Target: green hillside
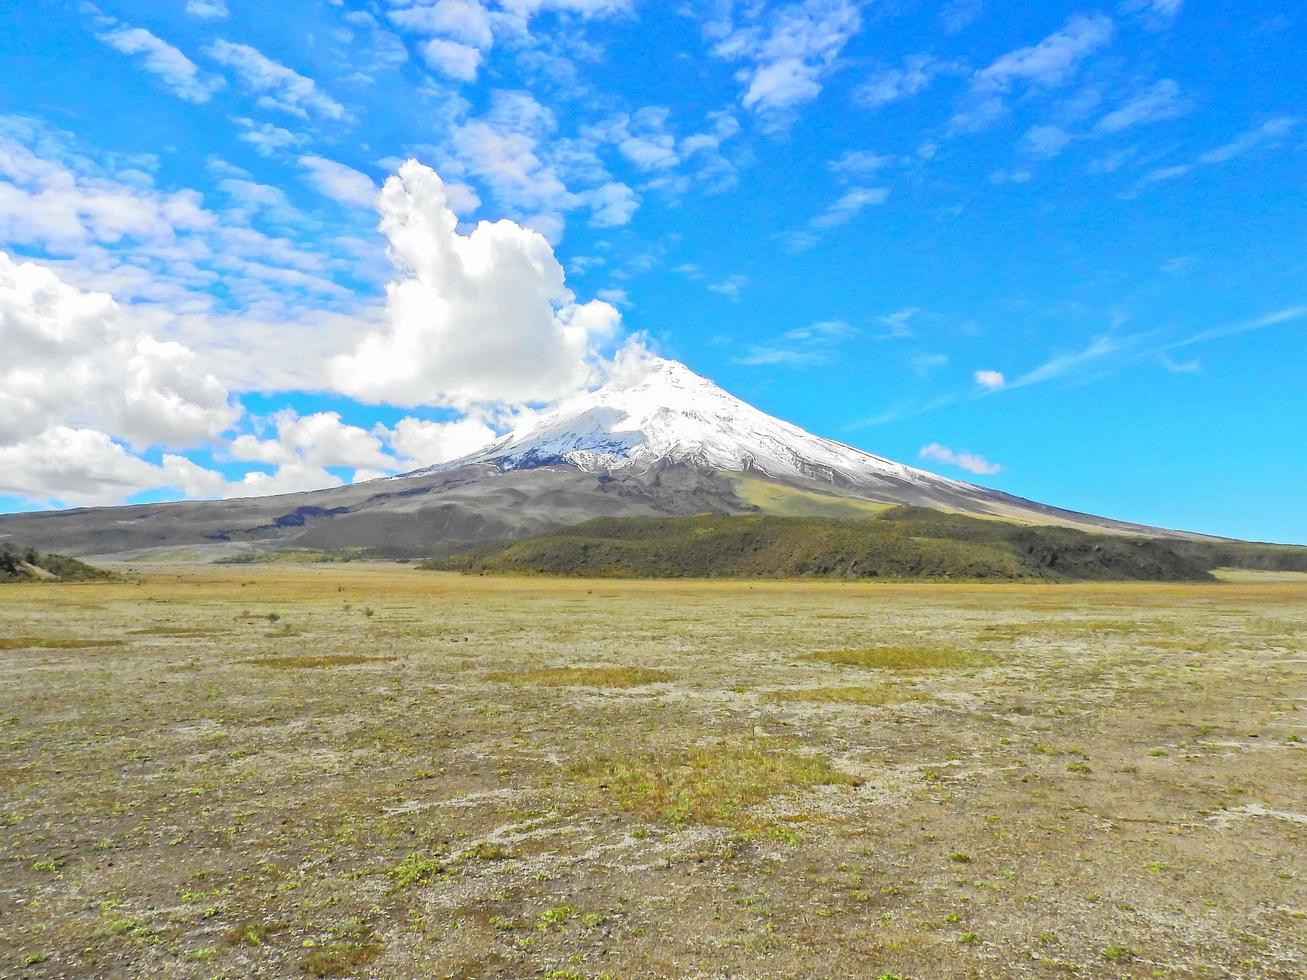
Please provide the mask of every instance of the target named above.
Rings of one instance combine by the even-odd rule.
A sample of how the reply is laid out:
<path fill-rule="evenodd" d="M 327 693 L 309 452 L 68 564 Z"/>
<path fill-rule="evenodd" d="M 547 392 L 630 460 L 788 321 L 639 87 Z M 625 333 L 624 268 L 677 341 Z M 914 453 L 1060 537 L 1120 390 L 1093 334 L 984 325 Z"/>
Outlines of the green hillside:
<path fill-rule="evenodd" d="M 0 583 L 43 581 L 84 581 L 115 578 L 113 574 L 68 557 L 40 552 L 31 548 L 20 548 L 8 543 L 0 543 Z"/>
<path fill-rule="evenodd" d="M 1270 550 L 1284 551 L 1307 563 L 1307 549 L 1280 549 L 1250 545 L 1235 549 L 1225 544 L 1093 534 L 1065 527 L 1023 525 L 943 513 L 915 507 L 897 507 L 863 520 L 752 515 L 675 518 L 602 518 L 538 537 L 483 546 L 458 556 L 424 563 L 423 567 L 487 574 L 540 574 L 601 577 L 681 577 L 1099 581 L 1210 581 L 1215 566 L 1262 567 L 1249 562 L 1270 561 Z"/>

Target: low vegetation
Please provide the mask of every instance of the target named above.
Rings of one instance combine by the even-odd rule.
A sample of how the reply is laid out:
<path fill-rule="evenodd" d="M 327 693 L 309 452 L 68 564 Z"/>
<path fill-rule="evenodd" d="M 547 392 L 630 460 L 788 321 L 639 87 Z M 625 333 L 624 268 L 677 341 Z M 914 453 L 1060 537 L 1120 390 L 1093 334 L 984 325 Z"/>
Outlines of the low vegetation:
<path fill-rule="evenodd" d="M 807 655 L 804 659 L 845 666 L 907 672 L 947 669 L 959 669 L 984 666 L 993 663 L 993 658 L 986 655 L 950 648 L 927 646 L 890 646 L 829 651 Z"/>
<path fill-rule="evenodd" d="M 515 671 L 496 671 L 487 675 L 487 679 L 492 681 L 553 687 L 580 686 L 611 688 L 626 688 L 670 681 L 675 675 L 662 670 L 637 667 L 570 667 L 528 669 Z"/>
<path fill-rule="evenodd" d="M 114 574 L 69 557 L 41 552 L 34 548 L 20 548 L 10 543 L 0 542 L 0 583 L 56 581 L 82 581 L 109 580 L 115 578 Z"/>
<path fill-rule="evenodd" d="M 570 767 L 570 774 L 592 790 L 592 799 L 599 805 L 613 805 L 643 820 L 683 825 L 692 823 L 721 824 L 747 830 L 758 826 L 750 807 L 774 797 L 816 785 L 853 785 L 857 780 L 834 769 L 825 757 L 805 754 L 758 738 L 653 753 L 596 757 Z"/>
<path fill-rule="evenodd" d="M 333 564 L 166 566 L 130 580 L 0 590 L 0 685 L 0 976 L 202 978 L 607 977 L 1294 977 L 1307 975 L 1307 877 L 1303 867 L 1307 582 L 1020 584 L 639 580 L 457 575 L 359 561 Z"/>
<path fill-rule="evenodd" d="M 893 685 L 872 686 L 835 686 L 808 688 L 798 688 L 770 691 L 764 694 L 765 700 L 774 703 L 824 703 L 869 706 L 877 706 L 919 699 L 921 695 Z"/>
<path fill-rule="evenodd" d="M 801 578 L 1014 581 L 1211 581 L 1213 567 L 1307 566 L 1307 549 L 1126 537 L 1052 526 L 1030 526 L 944 513 L 916 507 L 895 507 L 860 520 L 752 515 L 673 518 L 602 518 L 538 537 L 482 546 L 461 555 L 424 562 L 421 567 L 484 574 L 539 574 L 615 578 Z"/>

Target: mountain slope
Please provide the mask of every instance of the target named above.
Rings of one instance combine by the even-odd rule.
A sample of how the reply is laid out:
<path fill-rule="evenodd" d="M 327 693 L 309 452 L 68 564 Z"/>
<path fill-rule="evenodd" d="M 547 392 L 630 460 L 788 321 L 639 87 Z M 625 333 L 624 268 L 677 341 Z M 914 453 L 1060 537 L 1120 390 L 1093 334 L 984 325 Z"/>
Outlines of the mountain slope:
<path fill-rule="evenodd" d="M 503 471 L 561 464 L 596 473 L 641 473 L 653 467 L 671 464 L 759 477 L 814 493 L 897 505 L 906 504 L 1036 523 L 1055 523 L 1128 533 L 1158 534 L 1156 529 L 1063 510 L 910 467 L 813 434 L 752 407 L 676 361 L 650 357 L 635 370 L 623 372 L 597 391 L 577 397 L 544 416 L 526 432 L 511 434 L 460 461 L 417 471 L 418 476 L 477 462 L 491 463 Z"/>
<path fill-rule="evenodd" d="M 527 430 L 506 436 L 468 457 L 394 477 L 340 488 L 270 497 L 105 508 L 0 516 L 0 538 L 80 556 L 168 555 L 187 558 L 219 557 L 280 550 L 342 551 L 384 557 L 421 557 L 454 553 L 476 543 L 537 535 L 599 517 L 660 517 L 712 514 L 774 513 L 803 516 L 856 517 L 901 504 L 1030 524 L 1055 524 L 1120 534 L 1201 538 L 1071 512 L 936 475 L 824 439 L 756 410 L 673 360 L 651 359 L 620 367 L 610 382 L 543 415 Z"/>
<path fill-rule="evenodd" d="M 872 518 L 857 521 L 756 515 L 664 518 L 599 518 L 574 527 L 501 545 L 483 545 L 465 554 L 423 566 L 485 574 L 506 573 L 619 578 L 678 577 L 1100 581 L 1211 581 L 1212 554 L 1180 553 L 1179 546 L 1210 549 L 1214 544 L 1090 533 L 1066 527 L 1036 527 L 935 512 L 921 508 L 898 507 Z"/>

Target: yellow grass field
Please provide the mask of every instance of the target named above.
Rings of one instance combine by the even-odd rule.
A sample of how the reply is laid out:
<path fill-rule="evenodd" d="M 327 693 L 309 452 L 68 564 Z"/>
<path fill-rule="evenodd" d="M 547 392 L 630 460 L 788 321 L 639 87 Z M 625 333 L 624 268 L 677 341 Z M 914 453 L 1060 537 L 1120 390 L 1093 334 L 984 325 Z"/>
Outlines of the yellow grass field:
<path fill-rule="evenodd" d="M 919 585 L 470 578 L 394 565 L 164 566 L 114 584 L 33 584 L 0 588 L 0 976 L 29 977 L 876 977 L 1301 977 L 1307 974 L 1307 581 L 1249 578 L 1213 585 Z"/>

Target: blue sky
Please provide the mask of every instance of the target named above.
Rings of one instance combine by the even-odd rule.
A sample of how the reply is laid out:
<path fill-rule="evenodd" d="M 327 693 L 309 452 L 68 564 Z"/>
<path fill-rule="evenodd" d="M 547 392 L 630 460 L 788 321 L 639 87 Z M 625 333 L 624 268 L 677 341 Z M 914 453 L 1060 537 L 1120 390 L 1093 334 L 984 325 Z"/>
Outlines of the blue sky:
<path fill-rule="evenodd" d="M 634 343 L 676 358 L 766 411 L 879 454 L 1073 509 L 1212 533 L 1307 543 L 1307 201 L 1307 13 L 1285 0 L 1212 5 L 1172 0 L 1016 5 L 987 0 L 658 3 L 629 0 L 465 0 L 257 4 L 243 0 L 107 0 L 92 4 L 6 4 L 0 11 L 0 507 L 4 510 L 285 490 L 338 483 L 454 456 L 601 375 L 606 357 Z M 477 271 L 451 279 L 455 252 Z"/>

